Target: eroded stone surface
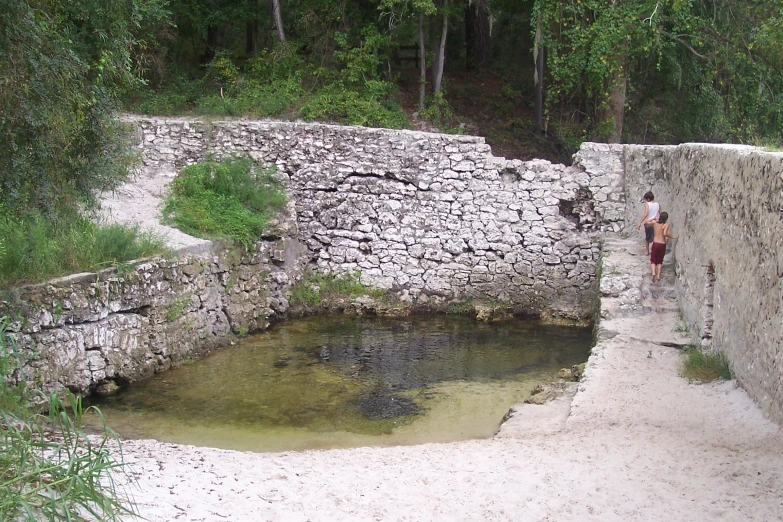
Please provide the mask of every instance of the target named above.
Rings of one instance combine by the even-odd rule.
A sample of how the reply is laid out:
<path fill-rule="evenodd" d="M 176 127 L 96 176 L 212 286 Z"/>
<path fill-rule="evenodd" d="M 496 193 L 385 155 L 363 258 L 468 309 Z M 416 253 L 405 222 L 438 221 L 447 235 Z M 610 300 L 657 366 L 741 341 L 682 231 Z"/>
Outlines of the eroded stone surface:
<path fill-rule="evenodd" d="M 411 304 L 432 304 L 448 300 L 477 298 L 507 301 L 519 310 L 536 313 L 545 310 L 555 316 L 583 318 L 593 309 L 593 287 L 599 250 L 597 232 L 623 228 L 622 168 L 596 170 L 590 157 L 608 153 L 599 145 L 586 149 L 574 168 L 539 160 L 525 162 L 494 157 L 483 138 L 303 123 L 243 121 L 202 123 L 193 120 L 129 118 L 137 128 L 137 141 L 147 168 L 169 171 L 206 158 L 242 153 L 276 167 L 295 202 L 301 241 L 309 247 L 314 260 L 325 271 L 342 273 L 358 271 L 364 284 L 391 290 Z"/>
<path fill-rule="evenodd" d="M 0 306 L 0 314 L 18 318 L 8 327 L 20 350 L 26 379 L 45 391 L 67 388 L 80 394 L 110 382 L 128 382 L 140 380 L 227 342 L 231 334 L 267 328 L 270 317 L 287 311 L 291 284 L 298 279 L 307 261 L 306 248 L 294 239 L 281 238 L 258 243 L 256 250 L 248 253 L 222 249 L 200 256 L 186 254 L 172 259 L 160 258 L 149 259 L 121 272 L 114 269 L 62 278 L 42 284 L 15 288 Z"/>

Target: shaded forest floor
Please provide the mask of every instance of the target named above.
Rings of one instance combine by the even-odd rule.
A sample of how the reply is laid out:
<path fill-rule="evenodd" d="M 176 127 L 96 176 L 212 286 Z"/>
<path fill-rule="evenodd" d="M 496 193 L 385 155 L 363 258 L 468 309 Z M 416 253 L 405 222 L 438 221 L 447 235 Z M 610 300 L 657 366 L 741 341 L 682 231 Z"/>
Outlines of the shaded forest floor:
<path fill-rule="evenodd" d="M 524 160 L 541 158 L 556 162 L 570 164 L 570 156 L 553 140 L 539 134 L 535 131 L 532 98 L 515 89 L 510 81 L 493 71 L 482 71 L 479 75 L 472 71 L 453 71 L 445 73 L 444 84 L 445 98 L 454 114 L 439 131 L 456 132 L 484 137 L 495 155 Z M 411 69 L 399 71 L 398 87 L 401 104 L 416 129 L 437 132 L 437 128 L 431 123 L 421 118 L 418 111 L 418 71 Z"/>

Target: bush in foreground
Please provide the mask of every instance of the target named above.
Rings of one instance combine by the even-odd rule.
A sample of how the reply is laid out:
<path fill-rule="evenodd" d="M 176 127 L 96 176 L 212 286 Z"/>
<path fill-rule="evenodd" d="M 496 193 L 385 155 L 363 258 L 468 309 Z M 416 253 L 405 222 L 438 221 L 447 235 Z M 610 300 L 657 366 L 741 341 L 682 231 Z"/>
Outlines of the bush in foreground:
<path fill-rule="evenodd" d="M 163 214 L 166 221 L 184 232 L 197 237 L 212 239 L 229 239 L 249 249 L 260 237 L 267 227 L 270 220 L 287 202 L 282 185 L 269 173 L 255 168 L 250 158 L 230 158 L 221 162 L 207 161 L 189 166 L 182 170 L 171 184 L 171 192 L 165 203 Z"/>
<path fill-rule="evenodd" d="M 81 422 L 84 414 L 80 399 L 67 393 L 65 405 L 54 393 L 48 398 L 48 415 L 31 414 L 27 405 L 28 391 L 21 376 L 15 345 L 6 333 L 7 318 L 0 318 L 0 519 L 11 521 L 37 521 L 82 520 L 88 515 L 98 520 L 116 521 L 124 514 L 135 514 L 135 507 L 122 493 L 122 489 L 115 481 L 116 474 L 124 472 L 123 464 L 115 460 L 106 445 L 117 436 L 104 426 L 102 433 L 88 438 L 84 433 Z"/>

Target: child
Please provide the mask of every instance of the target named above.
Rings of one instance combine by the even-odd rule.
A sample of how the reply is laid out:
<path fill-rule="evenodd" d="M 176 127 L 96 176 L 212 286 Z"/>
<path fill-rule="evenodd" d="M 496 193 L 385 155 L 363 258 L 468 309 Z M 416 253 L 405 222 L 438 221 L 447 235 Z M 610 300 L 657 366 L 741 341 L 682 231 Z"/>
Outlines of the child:
<path fill-rule="evenodd" d="M 662 212 L 659 218 L 646 222 L 645 225 L 650 224 L 653 231 L 653 240 L 650 258 L 652 277 L 652 283 L 661 280 L 661 270 L 664 257 L 666 250 L 666 238 L 676 239 L 680 236 L 673 236 L 669 234 L 670 226 L 667 222 L 668 218 L 668 213 Z"/>
<path fill-rule="evenodd" d="M 653 226 L 647 224 L 657 219 L 660 215 L 660 205 L 654 201 L 654 197 L 653 192 L 649 191 L 644 195 L 643 200 L 645 203 L 644 210 L 636 230 L 639 230 L 643 222 L 645 225 L 645 255 L 650 255 L 650 245 L 653 241 Z"/>

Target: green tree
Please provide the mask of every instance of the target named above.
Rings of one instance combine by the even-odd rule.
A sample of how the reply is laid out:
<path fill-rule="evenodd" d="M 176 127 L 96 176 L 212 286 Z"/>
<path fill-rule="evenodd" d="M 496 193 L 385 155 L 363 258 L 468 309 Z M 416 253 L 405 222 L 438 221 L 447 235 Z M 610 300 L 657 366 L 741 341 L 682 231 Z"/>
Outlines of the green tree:
<path fill-rule="evenodd" d="M 542 14 L 550 84 L 546 103 L 550 117 L 557 117 L 560 127 L 570 127 L 585 138 L 619 142 L 622 138 L 627 109 L 631 107 L 630 134 L 637 141 L 641 124 L 653 124 L 658 132 L 657 141 L 677 141 L 685 139 L 753 141 L 780 135 L 781 111 L 780 23 L 782 6 L 778 4 L 738 0 L 718 0 L 708 5 L 690 0 L 570 0 L 555 3 L 538 0 L 536 10 Z M 644 128 L 642 140 L 648 135 Z"/>
<path fill-rule="evenodd" d="M 165 12 L 159 0 L 82 0 L 67 2 L 52 0 L 2 0 L 0 11 L 0 192 L 10 210 L 41 209 L 51 213 L 58 205 L 75 199 L 90 202 L 95 190 L 111 187 L 124 177 L 130 160 L 122 129 L 114 117 L 119 89 L 136 81 L 131 54 L 141 40 L 134 33 L 148 17 L 160 16 Z"/>

